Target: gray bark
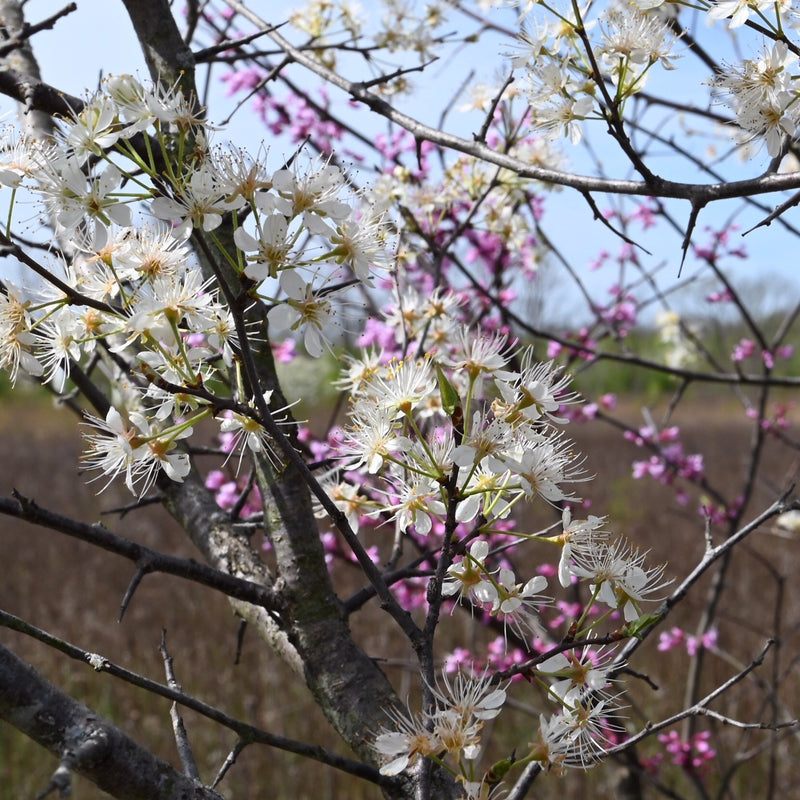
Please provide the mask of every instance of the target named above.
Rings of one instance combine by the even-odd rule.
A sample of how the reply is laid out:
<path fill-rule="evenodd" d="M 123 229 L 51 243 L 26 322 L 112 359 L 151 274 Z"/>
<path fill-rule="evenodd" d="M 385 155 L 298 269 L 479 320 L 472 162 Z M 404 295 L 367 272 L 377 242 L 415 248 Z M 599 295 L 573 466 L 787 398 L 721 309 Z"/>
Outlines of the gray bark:
<path fill-rule="evenodd" d="M 94 782 L 98 787 L 121 800 L 220 800 L 219 794 L 186 777 L 168 763 L 158 758 L 126 735 L 111 723 L 53 685 L 4 646 L 0 645 L 0 717 L 55 755 L 60 762 L 51 779 L 50 788 L 62 791 L 68 786 L 70 772 L 77 772 Z"/>

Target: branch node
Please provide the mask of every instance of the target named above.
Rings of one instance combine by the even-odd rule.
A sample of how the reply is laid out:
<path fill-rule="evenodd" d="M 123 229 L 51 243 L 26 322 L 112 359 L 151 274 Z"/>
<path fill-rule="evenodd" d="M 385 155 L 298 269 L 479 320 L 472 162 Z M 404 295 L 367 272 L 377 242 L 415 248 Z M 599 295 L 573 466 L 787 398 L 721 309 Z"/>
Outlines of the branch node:
<path fill-rule="evenodd" d="M 52 792 L 58 791 L 59 797 L 64 798 L 68 797 L 72 794 L 71 777 L 71 771 L 61 762 L 52 775 L 48 784 L 45 788 L 36 795 L 36 800 L 42 800 Z"/>

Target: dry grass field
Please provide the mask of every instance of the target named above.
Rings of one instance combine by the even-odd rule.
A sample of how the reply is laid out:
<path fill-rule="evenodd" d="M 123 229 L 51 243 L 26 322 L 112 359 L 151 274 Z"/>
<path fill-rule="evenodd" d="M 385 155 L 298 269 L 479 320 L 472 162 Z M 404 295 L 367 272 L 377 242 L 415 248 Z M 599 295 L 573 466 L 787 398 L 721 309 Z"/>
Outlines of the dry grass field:
<path fill-rule="evenodd" d="M 246 637 L 240 664 L 234 664 L 238 625 L 223 597 L 183 581 L 162 576 L 146 576 L 121 624 L 116 623 L 119 604 L 133 572 L 130 563 L 53 532 L 0 517 L 0 608 L 149 677 L 163 682 L 163 669 L 157 647 L 165 629 L 177 676 L 184 689 L 232 714 L 274 732 L 343 750 L 302 688 L 290 684 L 286 671 L 256 639 Z M 800 655 L 800 542 L 761 531 L 750 538 L 731 561 L 719 614 L 721 655 L 707 655 L 701 689 L 708 690 L 735 672 L 737 662 L 748 663 L 770 636 L 780 635 L 780 647 L 756 674 L 715 703 L 713 708 L 740 719 L 769 719 L 773 708 L 783 705 L 796 717 L 800 712 L 796 661 Z M 588 468 L 599 477 L 587 487 L 594 513 L 610 515 L 613 529 L 625 532 L 641 549 L 652 549 L 652 561 L 668 561 L 670 575 L 682 578 L 703 552 L 703 527 L 694 503 L 678 508 L 665 488 L 631 478 L 630 461 L 642 453 L 605 425 L 591 423 L 569 431 L 588 455 Z M 0 433 L 4 445 L 0 466 L 0 494 L 8 496 L 13 488 L 43 505 L 87 521 L 98 521 L 102 508 L 129 502 L 124 490 L 111 489 L 99 499 L 76 471 L 80 444 L 72 417 L 38 400 L 24 401 L 0 400 Z M 171 762 L 178 763 L 169 723 L 169 704 L 74 661 L 26 637 L 0 627 L 0 639 L 57 684 L 121 726 L 127 733 Z M 325 798 L 378 798 L 378 791 L 267 748 L 250 746 L 220 787 L 229 800 Z M 770 749 L 771 734 L 725 729 L 709 720 L 699 720 L 697 729 L 712 729 L 719 756 L 703 779 L 712 798 L 717 794 L 725 771 L 746 751 L 754 756 L 731 772 L 728 798 L 761 797 L 773 763 L 776 796 L 788 797 L 800 782 L 800 744 L 795 736 L 784 736 Z M 708 473 L 718 485 L 738 486 L 749 431 L 744 423 L 717 403 L 694 401 L 679 410 L 687 450 L 703 449 Z M 637 654 L 634 669 L 647 674 L 659 689 L 631 680 L 628 712 L 632 729 L 681 709 L 690 659 L 682 649 L 660 654 L 654 635 Z M 56 760 L 0 722 L 0 800 L 32 799 L 46 784 Z M 140 513 L 103 519 L 113 531 L 162 551 L 189 556 L 197 555 L 162 511 L 152 508 Z M 234 742 L 232 734 L 188 712 L 185 720 L 204 778 L 210 781 Z M 615 797 L 616 764 L 587 775 L 542 776 L 535 797 L 581 797 L 589 787 L 600 797 Z M 795 457 L 775 452 L 759 479 L 759 499 L 768 501 L 797 474 Z M 522 710 L 512 712 L 513 728 L 498 729 L 497 753 L 503 755 L 526 738 L 535 721 Z M 705 579 L 669 622 L 693 631 L 703 607 L 709 581 Z M 376 608 L 354 623 L 361 630 L 369 653 L 385 653 L 386 648 Z M 703 797 L 688 778 L 665 760 L 657 777 L 680 797 Z M 106 797 L 79 778 L 72 794 L 78 800 Z M 536 707 L 531 687 L 522 683 L 511 694 L 520 705 Z M 653 740 L 638 748 L 639 757 L 651 757 L 662 748 Z M 390 666 L 391 675 L 401 689 L 407 682 L 400 666 Z M 777 696 L 767 689 L 778 676 L 781 688 Z M 644 797 L 660 797 L 655 788 L 645 786 Z M 468 628 L 453 622 L 459 636 Z"/>

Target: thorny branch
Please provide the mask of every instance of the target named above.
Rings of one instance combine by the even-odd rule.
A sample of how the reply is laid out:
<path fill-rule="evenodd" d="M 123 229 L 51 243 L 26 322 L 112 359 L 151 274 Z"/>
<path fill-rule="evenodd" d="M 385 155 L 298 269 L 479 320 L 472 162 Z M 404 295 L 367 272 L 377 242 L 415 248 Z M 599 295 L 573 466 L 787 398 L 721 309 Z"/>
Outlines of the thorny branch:
<path fill-rule="evenodd" d="M 121 556 L 133 562 L 140 573 L 159 572 L 184 578 L 221 592 L 232 598 L 240 599 L 279 613 L 283 607 L 283 601 L 280 595 L 268 587 L 243 579 L 237 578 L 191 559 L 180 558 L 161 553 L 112 533 L 101 524 L 86 524 L 46 509 L 16 493 L 14 498 L 0 498 L 0 513 L 19 518 L 37 525 L 50 528 Z"/>
<path fill-rule="evenodd" d="M 84 650 L 28 623 L 23 620 L 0 609 L 0 625 L 36 639 L 73 659 L 89 665 L 97 672 L 104 672 L 125 682 L 171 701 L 216 722 L 234 732 L 246 743 L 262 744 L 298 754 L 329 765 L 377 784 L 391 785 L 391 781 L 379 775 L 378 771 L 361 762 L 337 755 L 323 748 L 295 741 L 266 731 L 230 716 L 224 712 L 172 686 L 166 686 L 122 667 L 101 655 Z"/>

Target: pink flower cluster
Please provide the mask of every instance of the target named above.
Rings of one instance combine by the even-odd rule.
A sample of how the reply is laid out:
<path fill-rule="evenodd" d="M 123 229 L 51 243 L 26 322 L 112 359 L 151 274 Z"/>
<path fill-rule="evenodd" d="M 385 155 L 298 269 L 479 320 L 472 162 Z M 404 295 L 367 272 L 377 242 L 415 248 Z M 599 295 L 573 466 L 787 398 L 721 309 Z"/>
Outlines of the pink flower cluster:
<path fill-rule="evenodd" d="M 793 349 L 792 345 L 784 345 L 775 349 L 775 352 L 765 349 L 760 351 L 761 358 L 765 366 L 769 369 L 774 368 L 776 357 L 784 359 L 789 359 L 793 354 Z M 757 343 L 747 338 L 743 338 L 734 347 L 731 358 L 735 363 L 739 363 L 754 355 L 757 350 Z"/>
<path fill-rule="evenodd" d="M 559 415 L 566 417 L 572 422 L 584 422 L 595 419 L 603 412 L 612 412 L 617 409 L 618 402 L 616 394 L 612 393 L 606 393 L 598 398 L 597 401 L 567 407 L 563 405 L 559 410 Z"/>
<path fill-rule="evenodd" d="M 733 296 L 731 292 L 728 288 L 726 288 L 720 291 L 715 291 L 708 294 L 705 298 L 707 302 L 712 304 L 719 303 L 728 303 L 733 301 Z"/>
<path fill-rule="evenodd" d="M 761 419 L 760 424 L 761 428 L 766 431 L 773 432 L 780 430 L 786 430 L 790 428 L 792 423 L 787 415 L 797 406 L 794 402 L 780 403 L 777 402 L 772 405 L 772 414 L 770 418 L 766 418 Z M 746 414 L 750 419 L 759 420 L 759 412 L 754 408 L 748 408 Z"/>
<path fill-rule="evenodd" d="M 571 359 L 580 359 L 589 363 L 595 359 L 594 352 L 597 348 L 597 341 L 592 338 L 591 332 L 588 327 L 584 326 L 574 333 L 568 333 L 564 338 L 570 341 L 569 346 L 552 340 L 548 344 L 547 357 L 553 360 L 564 353 Z M 574 340 L 575 345 L 571 344 Z"/>
<path fill-rule="evenodd" d="M 229 97 L 240 93 L 253 94 L 252 104 L 255 112 L 269 130 L 276 136 L 287 135 L 293 143 L 309 141 L 324 154 L 333 152 L 335 144 L 341 141 L 345 132 L 326 111 L 329 104 L 328 94 L 325 89 L 319 89 L 319 100 L 313 101 L 291 91 L 279 98 L 265 88 L 264 83 L 269 74 L 258 66 L 246 66 L 226 73 L 221 79 L 227 86 L 226 93 Z M 342 149 L 352 158 L 356 158 L 356 154 Z"/>
<path fill-rule="evenodd" d="M 239 515 L 240 519 L 246 519 L 251 516 L 262 512 L 262 501 L 257 485 L 249 486 L 246 478 L 237 478 L 229 476 L 224 470 L 217 469 L 210 471 L 206 479 L 205 484 L 206 488 L 214 492 L 215 499 L 218 505 L 226 511 L 231 511 L 241 502 L 244 493 L 248 492 L 247 497 L 241 507 Z"/>
<path fill-rule="evenodd" d="M 486 650 L 486 659 L 477 659 L 473 653 L 462 647 L 455 648 L 445 659 L 444 671 L 448 674 L 455 674 L 460 671 L 471 672 L 475 674 L 481 674 L 488 668 L 492 671 L 503 671 L 528 660 L 529 656 L 521 648 L 507 648 L 503 635 L 499 636 L 490 642 Z M 515 675 L 511 681 L 518 681 L 523 680 L 523 675 Z M 545 647 L 538 652 L 544 652 L 549 648 Z"/>
<path fill-rule="evenodd" d="M 647 445 L 657 448 L 658 452 L 645 461 L 637 461 L 633 463 L 633 477 L 637 479 L 649 476 L 665 485 L 673 485 L 675 478 L 681 478 L 691 482 L 696 482 L 703 478 L 704 462 L 702 454 L 685 454 L 680 440 L 680 429 L 676 426 L 667 427 L 659 431 L 651 426 L 643 426 L 638 432 L 628 431 L 624 432 L 624 438 L 640 447 Z M 681 504 L 685 504 L 689 498 L 683 489 L 676 489 L 676 497 Z"/>
<path fill-rule="evenodd" d="M 738 225 L 732 224 L 720 230 L 715 230 L 709 226 L 705 227 L 704 231 L 710 235 L 706 243 L 692 245 L 693 254 L 699 259 L 704 260 L 711 264 L 715 264 L 723 257 L 732 257 L 742 259 L 746 259 L 748 255 L 744 244 L 731 245 L 731 234 L 738 230 Z"/>
<path fill-rule="evenodd" d="M 414 180 L 421 181 L 427 177 L 430 169 L 426 156 L 435 150 L 435 146 L 432 142 L 425 140 L 418 144 L 410 132 L 403 130 L 395 130 L 390 137 L 385 134 L 379 134 L 375 137 L 374 144 L 375 148 L 386 160 L 386 171 L 390 173 L 395 165 L 401 163 L 402 154 L 413 154 L 415 167 L 410 173 Z"/>
<path fill-rule="evenodd" d="M 321 534 L 326 563 L 330 566 L 336 561 L 345 561 L 352 564 L 358 564 L 357 559 L 350 549 L 342 546 L 341 539 L 334 533 L 330 531 Z M 378 564 L 380 561 L 380 555 L 377 546 L 366 547 L 366 551 L 373 563 Z"/>
<path fill-rule="evenodd" d="M 689 656 L 695 656 L 700 649 L 710 649 L 716 647 L 718 639 L 718 631 L 714 628 L 709 629 L 706 633 L 699 637 L 687 634 L 681 629 L 677 627 L 672 627 L 669 631 L 660 633 L 658 648 L 659 651 L 668 651 L 676 647 L 684 646 Z"/>
<path fill-rule="evenodd" d="M 673 730 L 667 733 L 659 734 L 657 739 L 664 744 L 667 751 L 672 757 L 672 763 L 688 772 L 696 772 L 700 770 L 711 760 L 716 757 L 716 751 L 710 746 L 710 731 L 698 732 L 687 741 L 682 740 L 679 733 Z"/>
<path fill-rule="evenodd" d="M 253 103 L 254 109 L 269 130 L 277 136 L 287 135 L 294 144 L 309 140 L 323 153 L 328 154 L 333 152 L 335 146 L 342 138 L 345 131 L 325 112 L 329 103 L 327 92 L 321 88 L 319 101 L 311 105 L 305 97 L 290 92 L 279 98 L 262 91 L 255 96 Z M 354 159 L 357 154 L 337 147 L 339 153 L 346 153 Z"/>
<path fill-rule="evenodd" d="M 613 285 L 608 291 L 615 298 L 609 305 L 595 309 L 599 316 L 618 337 L 625 338 L 630 330 L 636 323 L 637 319 L 638 305 L 634 296 L 617 285 Z"/>
<path fill-rule="evenodd" d="M 708 518 L 712 524 L 721 524 L 738 519 L 741 510 L 744 502 L 743 497 L 739 496 L 726 506 L 718 506 L 707 502 L 701 509 L 702 515 Z"/>
<path fill-rule="evenodd" d="M 620 221 L 626 227 L 633 223 L 640 225 L 643 230 L 647 230 L 656 225 L 656 220 L 660 210 L 658 206 L 658 202 L 652 197 L 647 197 L 635 204 L 633 211 L 626 213 L 609 207 L 602 212 L 604 218 L 609 221 L 616 220 Z"/>

